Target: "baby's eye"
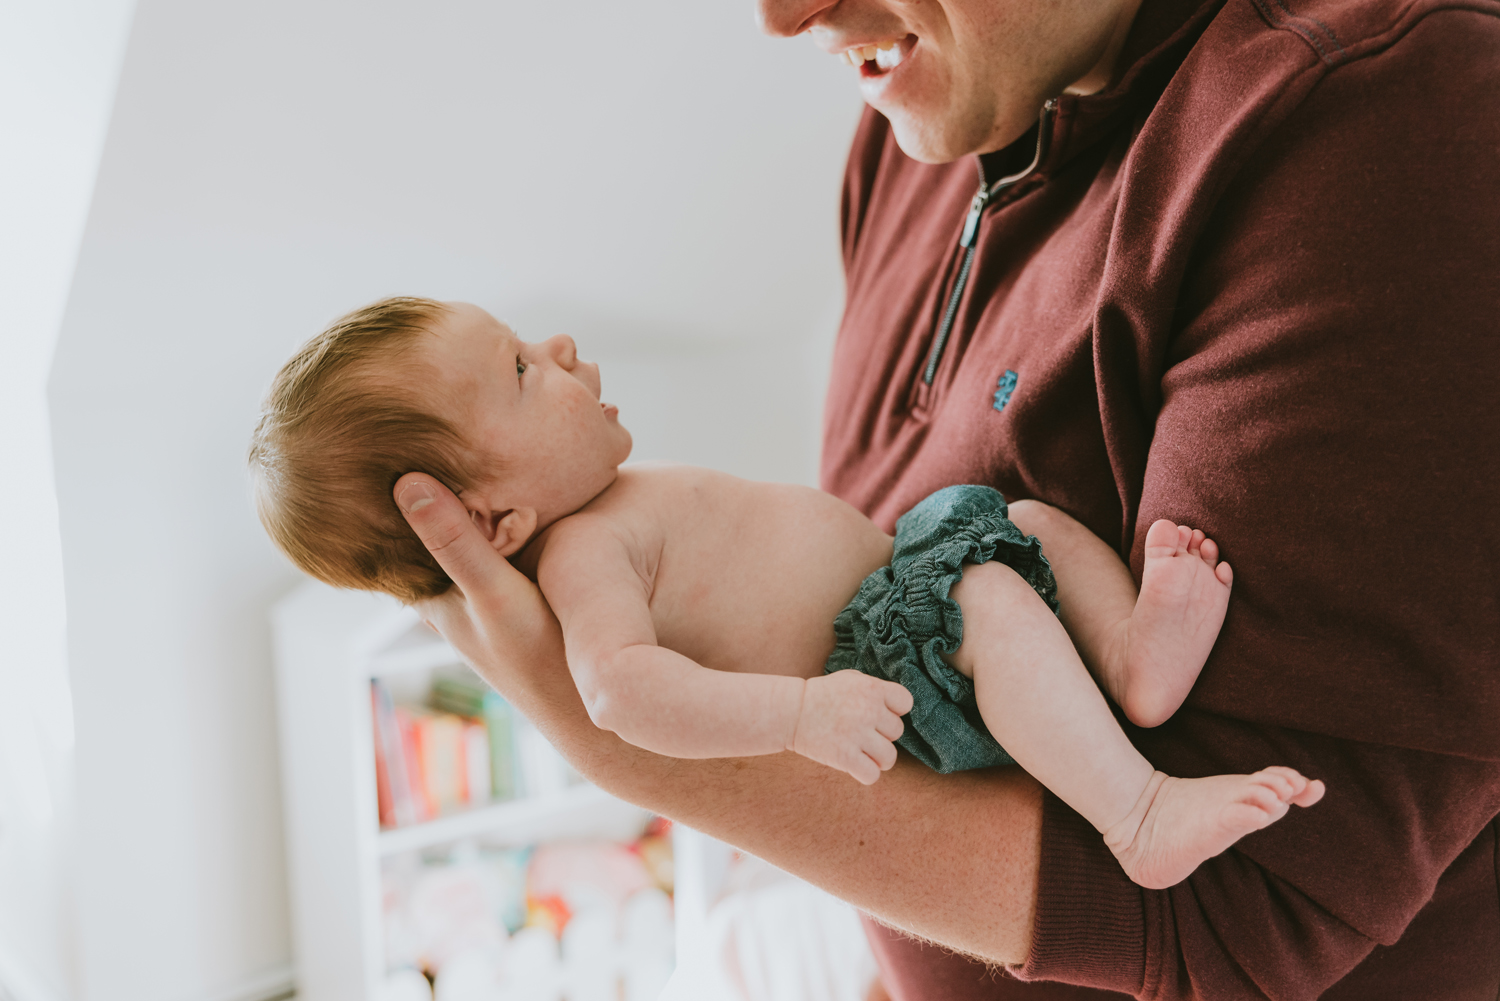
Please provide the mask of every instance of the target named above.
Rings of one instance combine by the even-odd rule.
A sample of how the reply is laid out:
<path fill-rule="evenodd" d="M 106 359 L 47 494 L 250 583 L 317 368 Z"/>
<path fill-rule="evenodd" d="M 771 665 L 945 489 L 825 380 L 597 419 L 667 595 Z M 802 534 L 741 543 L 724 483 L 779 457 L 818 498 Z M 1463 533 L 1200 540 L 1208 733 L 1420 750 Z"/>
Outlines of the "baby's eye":
<path fill-rule="evenodd" d="M 518 377 L 524 374 L 527 367 L 526 363 L 518 358 L 516 361 L 516 369 Z"/>

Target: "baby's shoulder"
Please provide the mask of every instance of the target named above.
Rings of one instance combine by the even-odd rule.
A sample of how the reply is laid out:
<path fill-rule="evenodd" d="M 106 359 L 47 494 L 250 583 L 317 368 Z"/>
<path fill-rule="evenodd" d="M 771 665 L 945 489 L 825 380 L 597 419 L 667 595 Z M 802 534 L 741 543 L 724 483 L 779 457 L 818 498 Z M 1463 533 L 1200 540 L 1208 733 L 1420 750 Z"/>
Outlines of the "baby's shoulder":
<path fill-rule="evenodd" d="M 542 562 L 573 556 L 578 553 L 603 552 L 619 549 L 629 549 L 636 535 L 620 516 L 621 510 L 584 509 L 553 524 L 547 531 L 541 558 Z"/>
<path fill-rule="evenodd" d="M 613 519 L 593 512 L 581 511 L 555 522 L 539 540 L 541 548 L 537 558 L 536 581 L 550 603 L 580 584 L 603 575 L 609 577 L 638 572 L 645 559 L 637 535 L 626 530 Z"/>
<path fill-rule="evenodd" d="M 633 564 L 650 563 L 652 551 L 660 547 L 656 491 L 651 479 L 627 475 L 624 469 L 611 487 L 580 510 L 556 522 L 548 528 L 539 563 L 557 568 L 564 565 L 593 564 L 601 560 L 627 560 Z"/>
<path fill-rule="evenodd" d="M 669 536 L 675 538 L 690 532 L 706 507 L 705 497 L 722 493 L 734 478 L 722 473 L 680 463 L 648 462 L 621 468 L 614 483 L 577 512 L 551 525 L 542 558 L 577 560 L 598 552 L 623 553 L 638 567 L 654 567 Z"/>

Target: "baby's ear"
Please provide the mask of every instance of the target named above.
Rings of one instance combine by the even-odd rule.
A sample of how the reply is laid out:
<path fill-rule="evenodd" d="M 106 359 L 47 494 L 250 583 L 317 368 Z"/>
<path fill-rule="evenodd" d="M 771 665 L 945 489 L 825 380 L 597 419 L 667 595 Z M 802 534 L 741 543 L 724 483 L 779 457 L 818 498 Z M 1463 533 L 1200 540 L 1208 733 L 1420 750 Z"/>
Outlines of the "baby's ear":
<path fill-rule="evenodd" d="M 495 530 L 490 542 L 501 556 L 508 557 L 521 549 L 531 537 L 537 525 L 537 515 L 535 510 L 530 508 L 517 508 L 502 512 L 494 522 Z"/>
<path fill-rule="evenodd" d="M 530 508 L 493 508 L 482 492 L 464 492 L 458 495 L 468 509 L 471 520 L 498 553 L 507 557 L 520 550 L 535 532 L 537 521 L 537 512 Z"/>

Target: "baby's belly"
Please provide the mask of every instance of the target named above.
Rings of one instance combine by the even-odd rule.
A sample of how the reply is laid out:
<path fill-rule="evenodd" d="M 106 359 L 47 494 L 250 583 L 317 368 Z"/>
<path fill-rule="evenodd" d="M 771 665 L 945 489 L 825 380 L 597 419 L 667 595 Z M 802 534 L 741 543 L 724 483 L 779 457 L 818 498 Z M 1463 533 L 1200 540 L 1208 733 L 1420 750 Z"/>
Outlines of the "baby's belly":
<path fill-rule="evenodd" d="M 849 505 L 811 488 L 764 484 L 765 491 L 707 539 L 697 539 L 692 549 L 665 554 L 651 601 L 659 643 L 716 670 L 817 677 L 833 648 L 833 622 L 868 574 L 890 563 L 891 539 Z"/>

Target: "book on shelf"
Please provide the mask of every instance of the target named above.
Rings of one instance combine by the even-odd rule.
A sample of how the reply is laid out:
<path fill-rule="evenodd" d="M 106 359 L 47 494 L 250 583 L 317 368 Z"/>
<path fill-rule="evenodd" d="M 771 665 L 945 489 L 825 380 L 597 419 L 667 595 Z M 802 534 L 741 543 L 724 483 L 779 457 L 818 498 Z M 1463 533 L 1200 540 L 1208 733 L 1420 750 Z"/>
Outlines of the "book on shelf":
<path fill-rule="evenodd" d="M 381 825 L 386 827 L 403 826 L 419 822 L 423 817 L 418 809 L 418 800 L 413 795 L 407 764 L 408 759 L 397 710 L 386 686 L 376 680 L 371 682 L 378 806 Z"/>
<path fill-rule="evenodd" d="M 398 702 L 388 685 L 377 677 L 371 684 L 378 808 L 381 827 L 390 828 L 425 822 L 458 810 L 521 797 L 547 796 L 581 781 L 536 729 L 513 711 L 509 704 L 466 667 L 435 671 L 421 701 Z"/>
<path fill-rule="evenodd" d="M 516 730 L 511 708 L 503 698 L 469 670 L 439 672 L 433 677 L 430 702 L 434 709 L 477 720 L 484 726 L 488 741 L 489 771 L 492 797 L 497 800 L 511 799 L 516 795 Z"/>
<path fill-rule="evenodd" d="M 513 798 L 517 791 L 515 729 L 509 705 L 492 690 L 472 690 L 483 685 L 475 677 L 473 687 L 460 678 L 438 675 L 426 704 L 397 704 L 385 682 L 372 678 L 371 687 L 378 806 L 381 827 L 401 827 L 430 820 L 456 810 Z"/>

